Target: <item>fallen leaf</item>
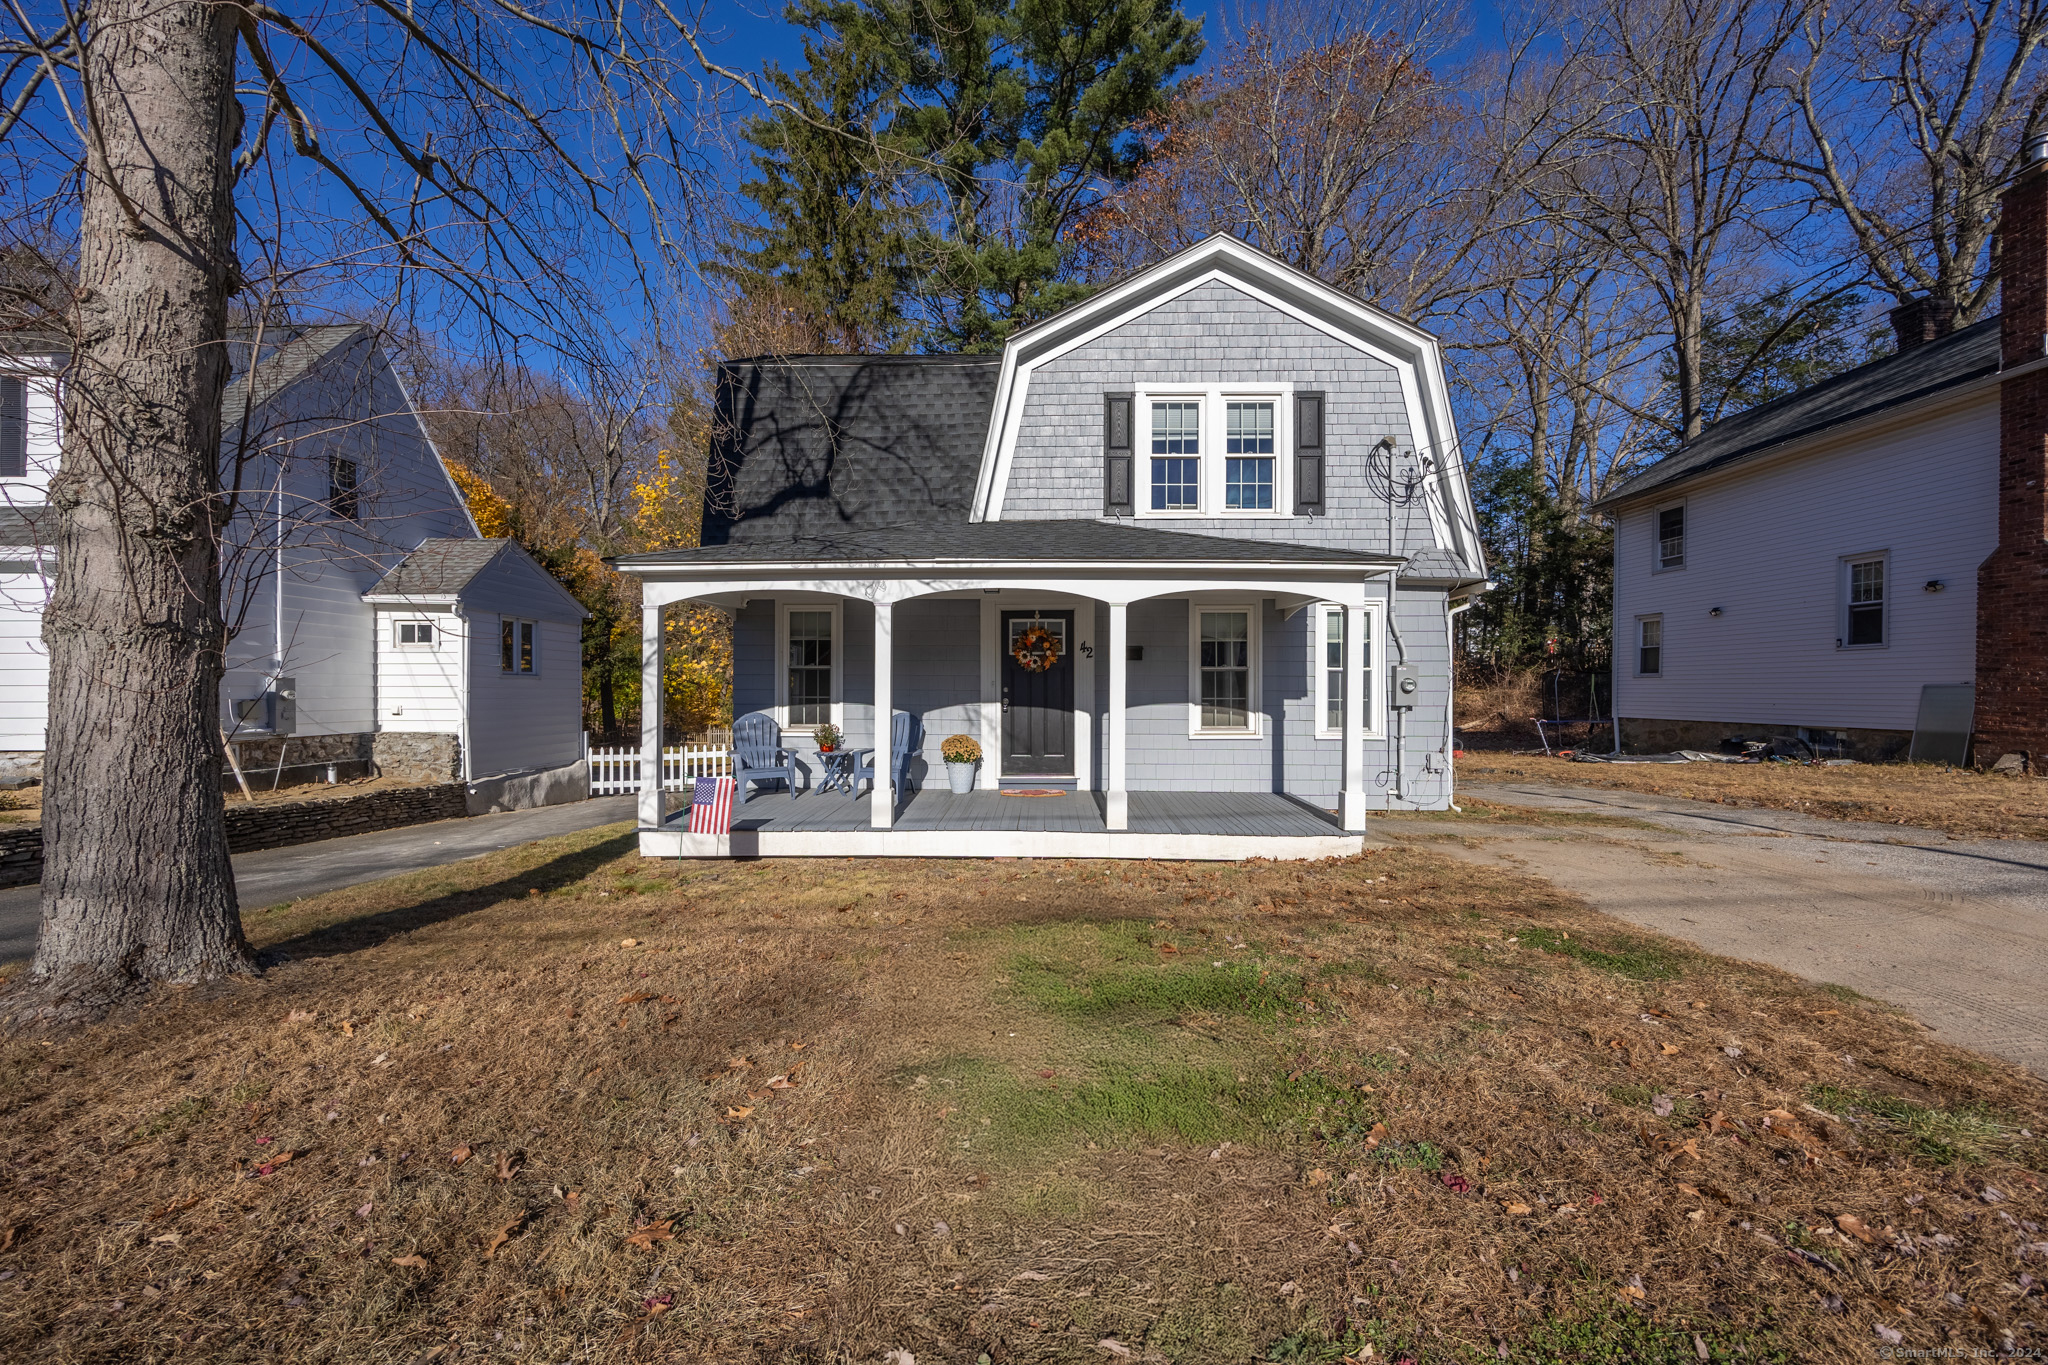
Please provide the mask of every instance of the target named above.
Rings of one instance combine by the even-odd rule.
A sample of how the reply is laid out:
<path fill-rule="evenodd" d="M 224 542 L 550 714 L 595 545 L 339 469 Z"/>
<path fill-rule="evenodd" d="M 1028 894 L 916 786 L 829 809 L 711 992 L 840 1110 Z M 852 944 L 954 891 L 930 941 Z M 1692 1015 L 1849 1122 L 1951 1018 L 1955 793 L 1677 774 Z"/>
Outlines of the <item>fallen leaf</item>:
<path fill-rule="evenodd" d="M 1694 1186 L 1682 1182 L 1678 1182 L 1677 1187 L 1681 1192 L 1693 1197 L 1697 1198 L 1701 1196 L 1701 1191 Z"/>
<path fill-rule="evenodd" d="M 473 1154 L 473 1148 L 465 1144 L 454 1149 L 450 1155 L 451 1163 L 458 1166 L 465 1162 Z"/>
<path fill-rule="evenodd" d="M 791 1050 L 799 1051 L 804 1049 L 808 1044 L 804 1042 L 792 1042 L 788 1045 Z"/>
<path fill-rule="evenodd" d="M 1034 1271 L 1022 1271 L 1011 1278 L 1015 1280 L 1041 1282 L 1049 1280 L 1050 1276 L 1044 1272 Z"/>
<path fill-rule="evenodd" d="M 151 1244 L 175 1246 L 181 1242 L 183 1234 L 173 1231 L 149 1239 Z"/>
<path fill-rule="evenodd" d="M 1862 1219 L 1852 1214 L 1842 1214 L 1835 1217 L 1835 1225 L 1843 1232 L 1867 1244 L 1875 1244 L 1877 1239 Z"/>
<path fill-rule="evenodd" d="M 1710 1133 L 1726 1130 L 1733 1131 L 1734 1125 L 1726 1117 L 1722 1111 L 1716 1110 L 1706 1122 Z"/>
<path fill-rule="evenodd" d="M 1632 1285 L 1623 1285 L 1619 1287 L 1619 1294 L 1626 1299 L 1643 1300 L 1646 1296 L 1645 1292 L 1641 1287 Z"/>
<path fill-rule="evenodd" d="M 912 1353 L 906 1350 L 897 1349 L 887 1352 L 883 1357 L 883 1365 L 916 1365 L 916 1358 Z"/>
<path fill-rule="evenodd" d="M 1675 1105 L 1673 1097 L 1668 1094 L 1659 1094 L 1652 1099 L 1652 1113 L 1659 1117 L 1669 1117 L 1673 1112 Z"/>
<path fill-rule="evenodd" d="M 638 946 L 639 941 L 634 938 L 625 938 L 620 941 L 620 947 L 629 949 Z"/>
<path fill-rule="evenodd" d="M 1371 1150 L 1388 1138 L 1388 1130 L 1383 1122 L 1376 1122 L 1369 1131 L 1365 1143 L 1366 1150 Z"/>
<path fill-rule="evenodd" d="M 766 1088 L 772 1090 L 784 1090 L 795 1087 L 797 1083 L 785 1076 L 776 1076 L 765 1082 Z"/>
<path fill-rule="evenodd" d="M 1503 1211 L 1512 1216 L 1524 1216 L 1534 1212 L 1528 1204 L 1517 1201 L 1502 1201 Z"/>
<path fill-rule="evenodd" d="M 317 1016 L 317 1012 L 297 1009 L 293 1009 L 288 1014 L 285 1023 L 297 1023 L 313 1021 Z"/>
<path fill-rule="evenodd" d="M 527 1223 L 527 1214 L 522 1210 L 519 1214 L 499 1228 L 491 1239 L 484 1254 L 484 1259 L 492 1259 L 498 1249 L 507 1243 Z"/>
<path fill-rule="evenodd" d="M 1307 1176 L 1307 1183 L 1313 1186 L 1323 1185 L 1329 1183 L 1331 1179 L 1330 1175 L 1322 1168 L 1311 1169 Z"/>
<path fill-rule="evenodd" d="M 344 1020 L 339 1026 L 341 1031 L 346 1036 L 353 1036 L 355 1031 L 355 1025 L 352 1021 Z"/>
<path fill-rule="evenodd" d="M 564 1196 L 564 1201 L 573 1213 L 578 1207 L 582 1197 L 582 1189 L 570 1189 Z"/>
<path fill-rule="evenodd" d="M 417 1254 L 410 1254 L 394 1258 L 390 1264 L 396 1266 L 402 1266 L 425 1270 L 431 1269 L 429 1263 L 424 1257 Z"/>
<path fill-rule="evenodd" d="M 754 1106 L 731 1106 L 726 1113 L 726 1118 L 730 1120 L 742 1120 L 750 1116 L 754 1111 Z"/>
<path fill-rule="evenodd" d="M 617 1001 L 619 1005 L 632 1005 L 659 998 L 656 992 L 635 992 L 622 997 Z"/>
<path fill-rule="evenodd" d="M 523 1158 L 517 1153 L 502 1150 L 497 1159 L 494 1175 L 497 1180 L 502 1183 L 511 1180 L 523 1164 Z"/>
<path fill-rule="evenodd" d="M 1135 1353 L 1128 1347 L 1113 1338 L 1103 1338 L 1096 1343 L 1098 1349 L 1114 1357 L 1121 1358 L 1132 1358 Z"/>
<path fill-rule="evenodd" d="M 646 1225 L 637 1229 L 624 1239 L 624 1245 L 650 1251 L 657 1241 L 673 1240 L 674 1219 L 669 1219 Z"/>
<path fill-rule="evenodd" d="M 1669 1056 L 1678 1054 L 1681 1050 L 1677 1045 L 1666 1043 L 1662 1045 L 1662 1055 Z"/>
<path fill-rule="evenodd" d="M 369 1218 L 373 1210 L 373 1203 L 367 1202 L 355 1209 L 355 1216 L 361 1219 L 365 1219 Z"/>

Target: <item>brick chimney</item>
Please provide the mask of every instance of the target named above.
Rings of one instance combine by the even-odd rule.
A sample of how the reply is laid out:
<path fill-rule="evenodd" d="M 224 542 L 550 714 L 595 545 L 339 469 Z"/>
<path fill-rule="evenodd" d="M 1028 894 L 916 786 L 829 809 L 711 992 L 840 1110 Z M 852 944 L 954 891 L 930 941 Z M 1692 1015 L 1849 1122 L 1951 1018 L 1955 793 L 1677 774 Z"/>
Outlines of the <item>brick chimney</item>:
<path fill-rule="evenodd" d="M 1910 300 L 1891 310 L 1889 316 L 1897 341 L 1897 348 L 1900 353 L 1951 334 L 1954 329 L 1956 308 L 1953 302 L 1929 297 L 1918 297 Z"/>
<path fill-rule="evenodd" d="M 2007 753 L 2025 753 L 2034 774 L 2048 773 L 2048 139 L 2038 139 L 2027 147 L 2027 164 L 2003 198 L 2000 231 L 2002 369 L 2038 366 L 2001 384 L 1997 547 L 1978 570 L 1974 759 L 1985 766 Z"/>

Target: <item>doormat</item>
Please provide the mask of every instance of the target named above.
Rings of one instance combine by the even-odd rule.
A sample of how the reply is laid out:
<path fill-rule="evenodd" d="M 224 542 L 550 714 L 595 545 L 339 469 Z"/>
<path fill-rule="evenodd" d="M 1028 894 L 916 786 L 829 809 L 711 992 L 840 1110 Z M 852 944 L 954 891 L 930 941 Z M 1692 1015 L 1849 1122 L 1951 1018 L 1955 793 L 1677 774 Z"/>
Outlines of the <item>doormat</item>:
<path fill-rule="evenodd" d="M 1000 794 L 1007 797 L 1054 797 L 1065 795 L 1064 791 L 1056 789 L 1001 789 Z"/>

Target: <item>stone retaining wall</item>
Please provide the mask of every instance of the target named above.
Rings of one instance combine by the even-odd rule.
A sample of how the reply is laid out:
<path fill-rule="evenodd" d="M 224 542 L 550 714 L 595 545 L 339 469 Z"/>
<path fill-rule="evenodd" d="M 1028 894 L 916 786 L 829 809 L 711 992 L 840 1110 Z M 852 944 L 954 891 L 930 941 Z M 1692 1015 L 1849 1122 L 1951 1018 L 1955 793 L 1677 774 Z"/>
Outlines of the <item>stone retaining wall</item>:
<path fill-rule="evenodd" d="M 355 796 L 250 805 L 231 800 L 226 808 L 227 832 L 231 852 L 241 853 L 468 816 L 466 789 L 460 782 L 376 791 Z M 0 828 L 0 887 L 38 883 L 42 870 L 42 833 L 40 824 Z"/>
<path fill-rule="evenodd" d="M 1796 738 L 1798 727 L 1780 724 L 1693 721 L 1624 717 L 1621 722 L 1622 749 L 1630 754 L 1667 753 L 1685 749 L 1714 752 L 1725 737 L 1764 740 Z M 1840 731 L 1847 744 L 1846 756 L 1865 762 L 1903 761 L 1913 739 L 1910 731 L 1847 728 Z M 1586 747 L 1592 752 L 1606 752 L 1611 744 L 1612 728 L 1595 727 Z"/>

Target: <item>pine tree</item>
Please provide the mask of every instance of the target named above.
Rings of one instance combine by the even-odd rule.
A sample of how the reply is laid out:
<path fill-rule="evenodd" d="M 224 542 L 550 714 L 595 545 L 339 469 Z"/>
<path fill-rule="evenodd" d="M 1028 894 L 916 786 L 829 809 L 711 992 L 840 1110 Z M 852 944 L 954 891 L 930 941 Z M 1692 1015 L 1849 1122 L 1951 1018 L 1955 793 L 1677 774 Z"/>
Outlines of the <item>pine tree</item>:
<path fill-rule="evenodd" d="M 1106 190 L 1135 175 L 1144 152 L 1132 126 L 1164 108 L 1174 76 L 1201 55 L 1200 25 L 1167 0 L 800 0 L 785 15 L 807 30 L 804 71 L 781 78 L 801 114 L 784 111 L 749 128 L 761 177 L 744 188 L 762 214 L 746 263 L 755 284 L 780 283 L 814 306 L 850 320 L 883 315 L 868 288 L 896 287 L 900 301 L 887 315 L 916 317 L 922 345 L 984 352 L 999 347 L 1014 327 L 1056 311 L 1087 292 L 1068 269 L 1067 232 Z M 834 253 L 859 275 L 834 277 L 814 266 Z M 902 274 L 857 264 L 863 258 L 901 264 Z M 814 117 L 846 132 L 821 132 L 807 121 Z"/>

